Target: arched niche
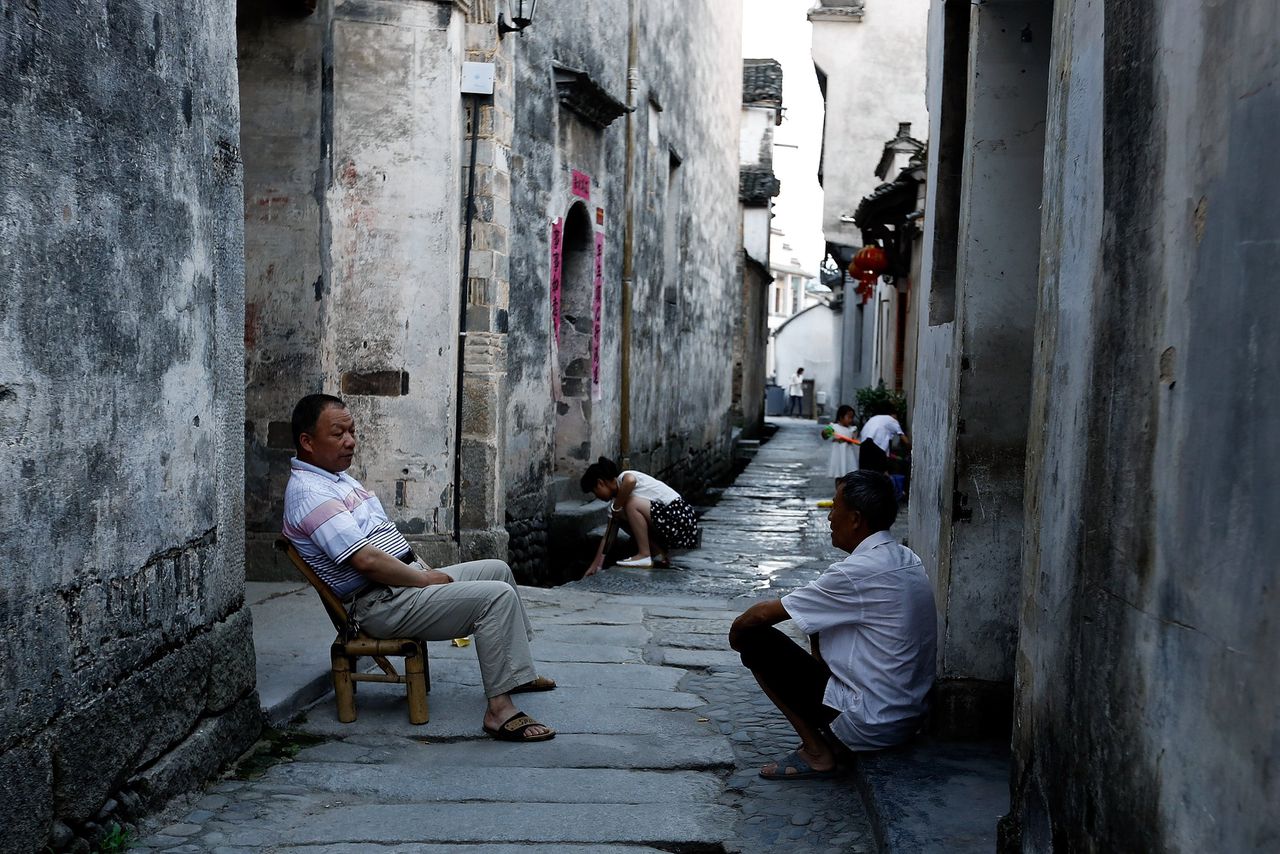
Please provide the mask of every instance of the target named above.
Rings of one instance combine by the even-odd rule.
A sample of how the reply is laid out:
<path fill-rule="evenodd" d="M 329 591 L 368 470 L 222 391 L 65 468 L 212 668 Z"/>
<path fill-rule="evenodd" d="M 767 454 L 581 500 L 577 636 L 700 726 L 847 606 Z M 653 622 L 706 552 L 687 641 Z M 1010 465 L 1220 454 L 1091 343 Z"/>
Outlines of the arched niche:
<path fill-rule="evenodd" d="M 581 202 L 575 202 L 566 214 L 563 231 L 562 270 L 555 368 L 558 372 L 554 444 L 555 472 L 560 475 L 577 476 L 591 459 L 591 427 L 593 278 L 595 265 L 595 233 L 587 206 Z M 553 331 L 557 325 L 553 317 Z"/>

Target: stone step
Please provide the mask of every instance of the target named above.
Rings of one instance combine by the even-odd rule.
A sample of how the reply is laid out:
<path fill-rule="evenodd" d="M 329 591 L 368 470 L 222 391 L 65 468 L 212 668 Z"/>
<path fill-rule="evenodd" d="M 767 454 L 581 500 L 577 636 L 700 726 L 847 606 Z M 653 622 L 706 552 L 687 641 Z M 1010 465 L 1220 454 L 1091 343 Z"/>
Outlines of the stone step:
<path fill-rule="evenodd" d="M 433 690 L 429 700 L 431 720 L 421 726 L 408 722 L 403 687 L 365 682 L 357 693 L 357 720 L 350 723 L 338 722 L 333 696 L 327 696 L 308 711 L 305 720 L 295 724 L 295 728 L 313 735 L 338 738 L 364 732 L 427 739 L 488 738 L 481 729 L 483 698 L 481 689 L 455 686 L 450 690 Z M 519 709 L 554 728 L 561 734 L 593 734 L 648 735 L 653 737 L 717 735 L 717 731 L 692 711 L 643 708 L 625 705 L 588 706 L 575 691 L 518 694 L 514 699 Z"/>
<path fill-rule="evenodd" d="M 224 844 L 231 847 L 246 846 L 329 844 L 348 842 L 375 845 L 422 843 L 565 843 L 605 844 L 630 843 L 681 845 L 720 843 L 732 830 L 735 812 L 724 806 L 688 803 L 683 809 L 654 809 L 651 804 L 577 803 L 432 803 L 422 804 L 336 805 L 311 812 L 278 813 L 226 832 Z"/>
<path fill-rule="evenodd" d="M 447 768 L 590 768 L 656 770 L 705 770 L 733 767 L 734 758 L 730 745 L 721 737 L 676 735 L 660 738 L 648 735 L 563 734 L 549 741 L 532 744 L 505 743 L 486 738 L 438 743 L 369 732 L 349 735 L 339 742 L 333 742 L 308 749 L 304 755 L 317 761 L 385 763 L 390 760 L 420 762 Z"/>
<path fill-rule="evenodd" d="M 316 593 L 304 581 L 293 583 L 250 582 L 246 584 L 246 600 L 252 612 L 258 692 L 266 720 L 275 727 L 283 724 L 333 688 L 330 673 L 329 648 L 335 638 L 335 632 Z"/>
<path fill-rule="evenodd" d="M 996 849 L 996 830 L 998 819 L 1009 811 L 1009 743 L 944 743 L 924 739 L 906 748 L 862 755 L 856 764 L 855 773 L 866 802 L 881 851 L 890 854 L 904 854 L 921 851 L 946 851 L 950 854 L 982 854 Z"/>
<path fill-rule="evenodd" d="M 584 768 L 470 768 L 460 774 L 459 769 L 435 764 L 390 761 L 379 765 L 348 763 L 308 762 L 301 756 L 298 761 L 274 767 L 263 779 L 263 783 L 282 783 L 305 789 L 317 804 L 333 801 L 329 794 L 339 793 L 364 802 L 405 803 L 462 802 L 467 801 L 545 803 L 572 803 L 680 804 L 714 801 L 722 786 L 719 777 L 706 771 L 654 771 Z"/>

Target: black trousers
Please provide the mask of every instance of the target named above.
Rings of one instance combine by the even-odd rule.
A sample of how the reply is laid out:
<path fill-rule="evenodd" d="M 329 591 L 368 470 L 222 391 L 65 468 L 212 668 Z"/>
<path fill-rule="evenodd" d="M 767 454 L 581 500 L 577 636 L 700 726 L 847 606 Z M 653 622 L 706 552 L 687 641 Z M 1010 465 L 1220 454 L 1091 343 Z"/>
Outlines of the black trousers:
<path fill-rule="evenodd" d="M 743 665 L 751 669 L 758 679 L 789 709 L 807 723 L 816 728 L 824 728 L 839 715 L 838 711 L 823 705 L 822 698 L 831 673 L 827 666 L 773 626 L 744 630 L 735 637 L 734 649 L 740 653 Z"/>
<path fill-rule="evenodd" d="M 890 466 L 890 460 L 886 453 L 882 450 L 872 440 L 868 439 L 862 442 L 859 448 L 859 469 L 879 472 L 888 474 Z"/>

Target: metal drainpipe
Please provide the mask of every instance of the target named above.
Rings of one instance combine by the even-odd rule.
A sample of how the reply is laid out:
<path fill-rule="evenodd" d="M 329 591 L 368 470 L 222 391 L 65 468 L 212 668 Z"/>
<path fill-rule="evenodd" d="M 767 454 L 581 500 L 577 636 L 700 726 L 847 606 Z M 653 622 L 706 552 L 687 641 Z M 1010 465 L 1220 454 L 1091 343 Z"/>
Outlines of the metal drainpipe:
<path fill-rule="evenodd" d="M 624 221 L 621 324 L 620 443 L 621 464 L 624 469 L 630 467 L 631 435 L 631 368 L 632 286 L 634 274 L 634 192 L 635 129 L 638 49 L 638 9 L 636 0 L 628 0 L 629 31 L 627 82 L 627 111 L 625 121 Z"/>
<path fill-rule="evenodd" d="M 474 94 L 470 96 L 471 108 L 471 139 L 465 219 L 465 230 L 460 291 L 459 316 L 459 328 L 457 348 L 455 426 L 454 447 L 454 511 L 453 526 L 454 540 L 459 548 L 459 561 L 463 559 L 461 551 L 462 451 L 464 373 L 469 277 L 469 266 L 472 243 L 472 228 L 475 209 L 475 180 L 479 126 L 480 95 Z"/>

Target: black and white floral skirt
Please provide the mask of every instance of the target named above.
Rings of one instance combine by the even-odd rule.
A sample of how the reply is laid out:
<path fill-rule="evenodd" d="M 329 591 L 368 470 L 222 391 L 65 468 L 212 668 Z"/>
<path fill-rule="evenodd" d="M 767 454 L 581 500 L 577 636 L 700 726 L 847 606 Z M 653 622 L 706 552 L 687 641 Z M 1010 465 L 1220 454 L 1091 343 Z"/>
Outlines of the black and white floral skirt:
<path fill-rule="evenodd" d="M 695 548 L 698 543 L 698 520 L 693 508 L 680 498 L 668 503 L 651 501 L 650 516 L 656 537 L 668 548 Z"/>

